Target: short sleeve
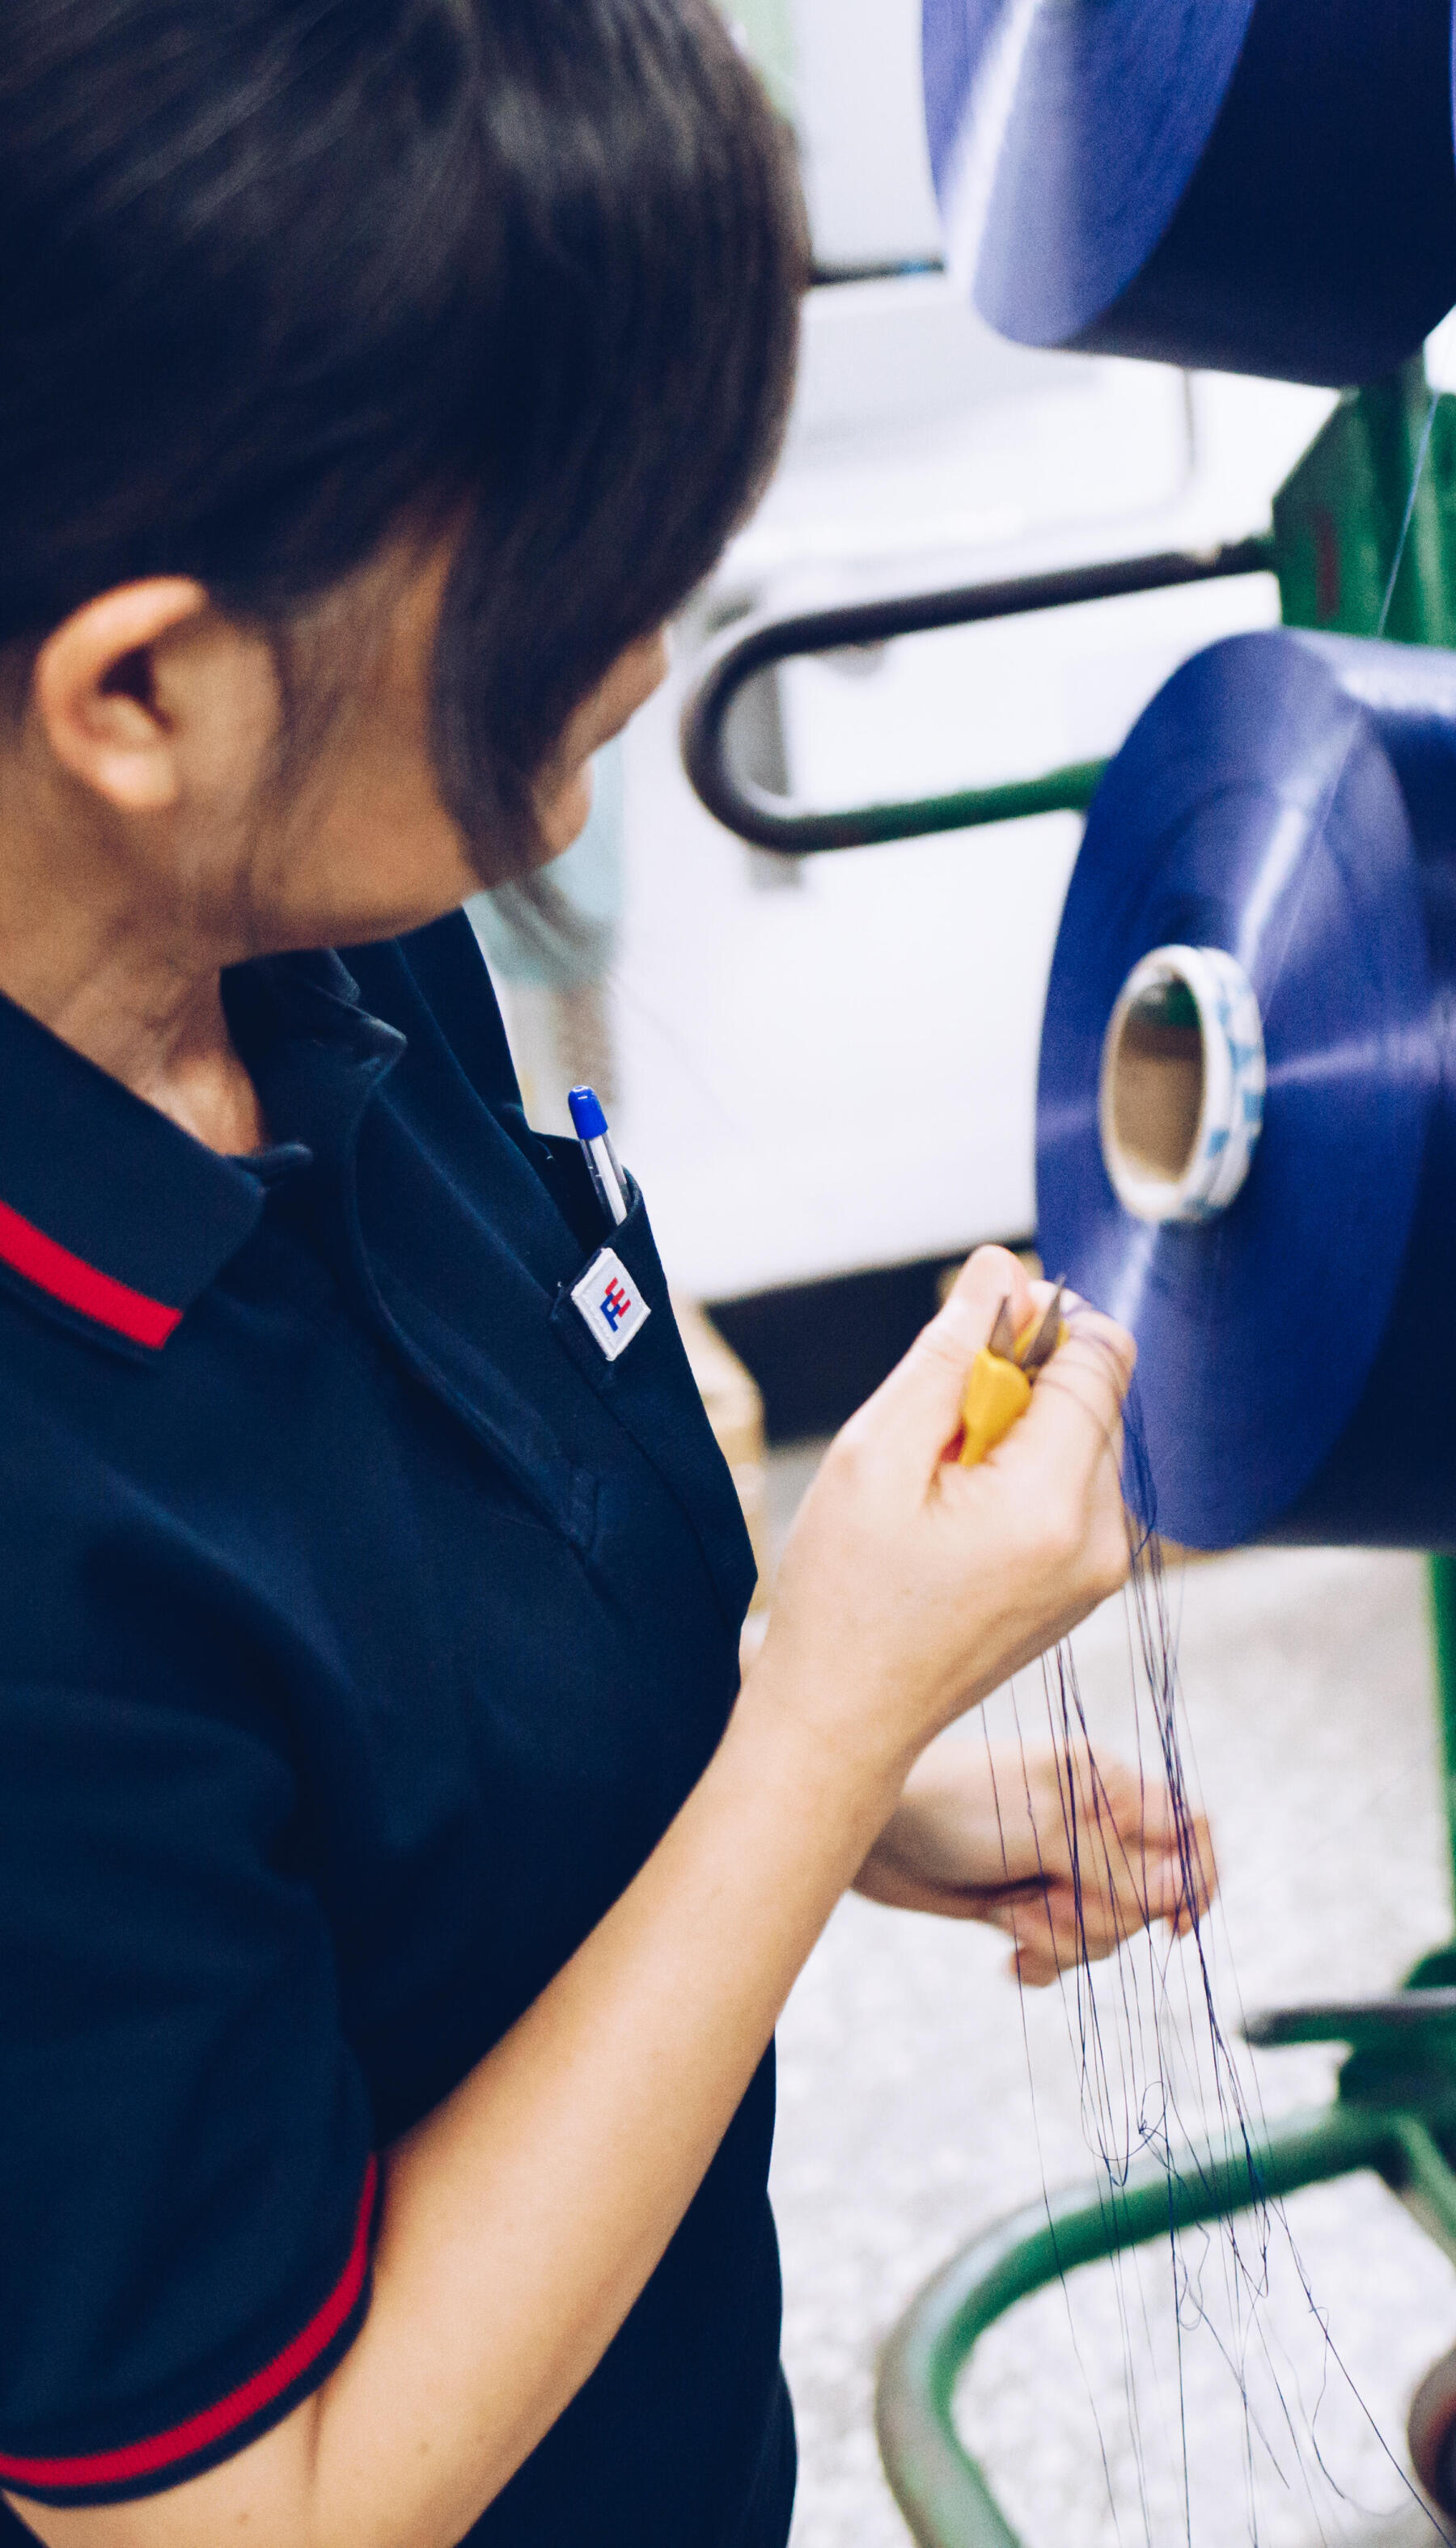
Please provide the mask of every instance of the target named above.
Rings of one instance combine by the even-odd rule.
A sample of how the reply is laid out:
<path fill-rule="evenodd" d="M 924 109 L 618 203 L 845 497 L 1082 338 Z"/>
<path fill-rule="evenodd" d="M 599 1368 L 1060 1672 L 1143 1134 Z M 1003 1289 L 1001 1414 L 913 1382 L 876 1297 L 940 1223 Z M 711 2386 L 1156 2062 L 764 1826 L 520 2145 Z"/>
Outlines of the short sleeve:
<path fill-rule="evenodd" d="M 346 2349 L 367 2308 L 370 2221 L 375 2181 L 367 2095 L 341 2032 L 331 1941 L 318 1897 L 293 1861 L 297 1798 L 287 1760 L 254 1728 L 126 1697 L 32 1687 L 0 1689 L 0 2486 L 54 2503 L 116 2501 L 160 2491 L 231 2455 L 290 2412 Z"/>

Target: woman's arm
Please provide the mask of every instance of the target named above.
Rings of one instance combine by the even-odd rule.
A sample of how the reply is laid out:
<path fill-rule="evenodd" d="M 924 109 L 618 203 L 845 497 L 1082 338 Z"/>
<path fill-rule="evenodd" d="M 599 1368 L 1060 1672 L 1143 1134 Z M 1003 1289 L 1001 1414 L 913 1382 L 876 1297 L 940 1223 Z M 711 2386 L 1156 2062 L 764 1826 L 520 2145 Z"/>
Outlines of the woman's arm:
<path fill-rule="evenodd" d="M 388 2156 L 371 2309 L 353 2346 L 313 2397 L 264 2437 L 201 2478 L 134 2504 L 61 2510 L 10 2499 L 47 2548 L 214 2548 L 232 2537 L 282 2548 L 452 2548 L 545 2433 L 603 2354 L 678 2227 L 766 2048 L 788 1990 L 834 1905 L 890 1817 L 915 1758 L 944 1726 L 1058 1636 L 1124 1579 L 1128 1550 L 1119 1483 L 1119 1416 L 1132 1351 L 1122 1332 L 1086 1314 L 1040 1383 L 1029 1415 L 981 1470 L 945 1464 L 966 1370 L 1008 1291 L 1022 1315 L 1031 1305 L 1017 1260 L 987 1249 L 972 1260 L 940 1318 L 830 1451 L 785 1554 L 773 1625 L 714 1761 L 642 1872 L 536 2003 L 450 2098 Z"/>

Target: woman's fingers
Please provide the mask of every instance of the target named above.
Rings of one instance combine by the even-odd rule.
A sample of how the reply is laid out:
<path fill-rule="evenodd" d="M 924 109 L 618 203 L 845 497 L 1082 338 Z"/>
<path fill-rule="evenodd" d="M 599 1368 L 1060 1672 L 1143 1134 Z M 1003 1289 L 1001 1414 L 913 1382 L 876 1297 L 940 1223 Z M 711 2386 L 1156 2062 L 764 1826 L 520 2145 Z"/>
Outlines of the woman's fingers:
<path fill-rule="evenodd" d="M 1111 1450 L 1119 1459 L 1123 1409 L 1136 1364 L 1137 1347 L 1129 1332 L 1098 1313 L 1082 1309 L 1068 1327 L 1067 1338 L 1039 1375 L 1029 1410 L 1002 1447 L 1003 1454 L 1019 1449 L 1023 1457 L 1054 1458 L 1077 1478 L 1085 1478 Z"/>
<path fill-rule="evenodd" d="M 1218 1884 L 1209 1826 L 1203 1815 L 1190 1815 L 1164 1784 L 1116 1760 L 1097 1760 L 1082 1746 L 1049 1749 L 1009 1761 L 999 1782 L 1008 1803 L 1024 1795 L 1027 1833 L 1036 1855 L 1038 1872 L 980 1888 L 966 1900 L 967 1913 L 999 1928 L 1016 1942 L 1020 1978 L 1044 1984 L 1078 1962 L 1103 1960 L 1149 1926 L 1167 1922 L 1175 1939 L 1189 1934 L 1208 1909 Z"/>
<path fill-rule="evenodd" d="M 1096 1843 L 1080 1854 L 1075 1882 L 1065 1888 L 1080 1895 L 1083 1918 L 1090 1924 L 1128 1934 L 1151 1920 L 1174 1917 L 1186 1901 L 1196 1880 L 1177 1850 L 1145 1850 L 1135 1842 L 1130 1848 L 1116 1841 L 1105 1852 Z"/>
<path fill-rule="evenodd" d="M 1078 1858 L 1083 1892 L 1112 1899 L 1123 1913 L 1145 1911 L 1146 1917 L 1177 1917 L 1186 1908 L 1203 1917 L 1218 1887 L 1210 1827 L 1205 1817 L 1180 1814 L 1171 1797 L 1160 1788 L 1149 1795 L 1146 1813 L 1134 1822 L 1093 1812 L 1083 1826 Z"/>
<path fill-rule="evenodd" d="M 1189 1934 L 1209 1906 L 1201 1885 L 1190 1891 L 1187 1872 L 1176 1856 L 1149 1863 L 1137 1887 L 1101 1883 L 1087 1870 L 1078 1885 L 1065 1878 L 1052 1879 L 1037 1891 L 1025 1886 L 983 1898 L 979 1916 L 1011 1937 L 1017 1952 L 1017 1970 L 1021 1978 L 1048 1980 L 1079 1963 L 1103 1961 L 1147 1928 L 1166 1921 L 1175 1939 Z"/>
<path fill-rule="evenodd" d="M 1079 1310 L 1074 1332 L 1037 1379 L 1029 1410 L 987 1462 L 964 1469 L 945 1457 L 959 1430 L 966 1378 L 1006 1303 L 1022 1324 L 1036 1310 L 1039 1294 L 1016 1257 L 990 1247 L 968 1261 L 941 1314 L 831 1447 L 797 1518 L 780 1566 L 777 1598 L 763 1653 L 745 1683 L 802 1709 L 839 1749 L 851 1741 L 871 1774 L 903 1779 L 906 1762 L 951 1721 L 1052 1644 L 1125 1582 L 1131 1559 L 1115 1442 L 1134 1346 L 1112 1323 Z"/>
<path fill-rule="evenodd" d="M 1085 1747 L 1076 1747 L 1071 1756 L 1078 1818 L 1115 1833 L 1128 1842 L 1151 1851 L 1177 1847 L 1181 1826 L 1179 1809 L 1167 1784 L 1119 1760 L 1093 1756 Z"/>
<path fill-rule="evenodd" d="M 1184 1851 L 1186 1866 L 1187 1887 L 1200 1918 L 1207 1913 L 1219 1889 L 1219 1878 L 1210 1825 L 1203 1815 L 1194 1816 Z"/>
<path fill-rule="evenodd" d="M 1083 1862 L 1078 1870 L 1081 1916 L 1089 1931 L 1113 1941 L 1156 1920 L 1178 1920 L 1186 1913 L 1202 1917 L 1209 1907 L 1212 1886 L 1201 1859 L 1195 1849 L 1140 1850 L 1136 1846 L 1100 1865 Z"/>
<path fill-rule="evenodd" d="M 942 1309 L 846 1431 L 889 1420 L 915 1467 L 931 1475 L 959 1429 L 965 1384 L 975 1357 L 987 1343 L 1005 1304 L 1018 1330 L 1053 1301 L 1055 1286 L 1030 1278 L 1019 1258 L 1003 1247 L 987 1246 L 976 1249 L 959 1273 Z M 1097 1313 L 1079 1307 L 1067 1338 L 1039 1377 L 1038 1390 L 1055 1375 L 1105 1437 L 1118 1420 L 1137 1350 L 1127 1333 Z"/>
<path fill-rule="evenodd" d="M 1217 1890 L 1217 1871 L 1209 1823 L 1204 1816 L 1190 1813 L 1161 1780 L 1149 1781 L 1120 1762 L 1095 1760 L 1087 1752 L 1077 1752 L 1070 1769 L 1058 1764 L 1058 1797 L 1074 1790 L 1074 1818 L 1064 1817 L 1046 1840 L 1059 1872 L 1068 1872 L 1075 1859 L 1084 1888 L 1113 1893 L 1122 1908 L 1134 1909 L 1147 1894 L 1165 1900 L 1169 1883 L 1203 1915 Z M 1151 1916 L 1173 1916 L 1160 1910 Z"/>

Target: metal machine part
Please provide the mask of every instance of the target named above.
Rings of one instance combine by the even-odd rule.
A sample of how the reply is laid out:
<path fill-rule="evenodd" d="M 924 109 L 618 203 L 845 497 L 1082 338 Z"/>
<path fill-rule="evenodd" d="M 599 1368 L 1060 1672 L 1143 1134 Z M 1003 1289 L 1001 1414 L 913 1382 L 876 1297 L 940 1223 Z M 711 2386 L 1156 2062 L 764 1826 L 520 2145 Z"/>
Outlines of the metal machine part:
<path fill-rule="evenodd" d="M 735 702 L 755 679 L 794 658 L 885 643 L 896 638 L 1275 570 L 1274 545 L 1261 536 L 1222 546 L 1208 553 L 1171 552 L 1010 581 L 779 614 L 761 614 L 732 624 L 705 656 L 683 708 L 682 739 L 685 769 L 704 806 L 731 830 L 760 849 L 791 856 L 890 843 L 1058 810 L 1086 811 L 1106 764 L 1081 764 L 1031 779 L 926 799 L 823 813 L 799 807 L 731 764 L 730 721 Z"/>

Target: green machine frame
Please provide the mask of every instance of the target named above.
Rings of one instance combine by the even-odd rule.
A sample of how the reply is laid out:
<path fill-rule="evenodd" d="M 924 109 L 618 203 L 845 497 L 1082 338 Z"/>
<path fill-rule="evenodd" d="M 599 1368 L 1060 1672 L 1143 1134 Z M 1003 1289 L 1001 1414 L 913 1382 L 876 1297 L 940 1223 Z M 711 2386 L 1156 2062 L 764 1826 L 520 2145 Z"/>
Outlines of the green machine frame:
<path fill-rule="evenodd" d="M 1276 500 L 1269 533 L 1208 555 L 1175 553 L 1033 580 L 741 623 L 727 631 L 698 679 L 683 721 L 684 759 L 701 798 L 728 824 L 763 848 L 793 856 L 901 839 L 1090 803 L 1103 764 L 1004 786 L 831 815 L 804 810 L 738 775 L 731 766 L 730 711 L 744 687 L 791 656 L 1230 575 L 1274 574 L 1286 624 L 1456 646 L 1456 398 L 1431 399 L 1421 359 L 1344 398 Z M 1247 2030 L 1260 2045 L 1332 2042 L 1349 2048 L 1332 2104 L 1279 2121 L 1250 2146 L 1241 2138 L 1188 2145 L 1175 2168 L 1144 2160 L 1116 2188 L 1103 2178 L 1030 2206 L 984 2230 L 931 2279 L 887 2340 L 881 2355 L 876 2413 L 883 2466 L 912 2536 L 926 2548 L 1022 2548 L 954 2424 L 954 2393 L 978 2337 L 1017 2303 L 1074 2268 L 1357 2170 L 1372 2169 L 1456 2261 L 1456 1942 L 1425 1957 L 1389 2000 L 1284 2010 Z M 1456 1891 L 1456 1555 L 1428 1561 L 1453 1895 Z"/>

